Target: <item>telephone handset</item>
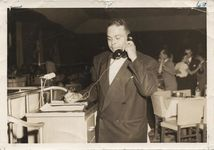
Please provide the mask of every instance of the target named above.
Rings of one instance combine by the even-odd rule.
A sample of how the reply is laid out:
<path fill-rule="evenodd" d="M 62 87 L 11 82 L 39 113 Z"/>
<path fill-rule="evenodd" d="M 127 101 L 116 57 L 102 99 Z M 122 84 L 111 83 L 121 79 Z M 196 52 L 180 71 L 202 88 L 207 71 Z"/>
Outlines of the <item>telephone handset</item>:
<path fill-rule="evenodd" d="M 84 100 L 90 97 L 91 91 L 95 85 L 99 82 L 105 73 L 106 72 L 108 71 L 110 67 L 114 62 L 114 60 L 110 65 L 109 67 L 108 67 L 104 70 L 96 81 L 97 82 L 94 82 L 88 91 L 84 93 L 82 97 L 83 97 L 83 101 Z M 120 59 L 122 57 L 128 57 L 128 56 L 127 52 L 120 49 L 116 50 L 113 54 L 113 59 Z M 127 41 L 133 41 L 133 39 L 131 35 L 129 34 L 128 33 Z"/>
<path fill-rule="evenodd" d="M 126 57 L 128 56 L 126 51 L 124 51 L 120 49 L 116 50 L 113 54 L 113 59 L 127 58 Z"/>
<path fill-rule="evenodd" d="M 117 59 L 124 58 L 128 57 L 128 55 L 126 51 L 124 49 L 124 51 L 120 49 L 116 50 L 113 54 L 113 59 Z M 131 35 L 132 34 L 128 34 L 127 41 L 132 41 L 133 39 Z"/>

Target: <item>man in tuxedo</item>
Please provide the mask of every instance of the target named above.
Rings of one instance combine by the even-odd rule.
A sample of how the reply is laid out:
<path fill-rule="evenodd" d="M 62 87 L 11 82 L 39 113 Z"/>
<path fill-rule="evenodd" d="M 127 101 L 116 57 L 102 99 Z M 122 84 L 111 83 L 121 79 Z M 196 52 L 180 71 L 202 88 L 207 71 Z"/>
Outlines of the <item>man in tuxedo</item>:
<path fill-rule="evenodd" d="M 147 142 L 147 96 L 151 96 L 157 89 L 158 84 L 156 75 L 158 66 L 157 62 L 152 58 L 137 51 L 134 42 L 128 38 L 130 31 L 126 23 L 123 19 L 115 19 L 110 22 L 107 27 L 107 42 L 110 50 L 108 50 L 94 57 L 92 71 L 92 81 L 94 82 L 89 89 L 87 97 L 87 101 L 97 101 L 98 106 L 95 132 L 96 138 L 96 142 L 103 143 L 108 143 L 143 142 Z M 120 53 L 117 54 L 116 50 L 120 50 Z"/>
<path fill-rule="evenodd" d="M 110 22 L 107 28 L 107 42 L 110 50 L 102 53 L 94 57 L 94 60 L 92 72 L 93 81 L 96 82 L 100 77 L 100 80 L 96 86 L 92 91 L 90 99 L 93 100 L 98 100 L 98 106 L 96 130 L 96 142 L 106 143 L 116 142 L 120 143 L 127 142 L 147 142 L 147 101 L 146 97 L 151 95 L 157 90 L 157 83 L 156 72 L 154 71 L 157 67 L 156 61 L 150 57 L 138 52 L 136 49 L 135 42 L 127 40 L 130 33 L 130 31 L 125 21 L 121 19 L 117 19 Z M 127 53 L 124 58 L 115 59 L 111 57 L 118 48 Z"/>
<path fill-rule="evenodd" d="M 195 89 L 197 85 L 197 74 L 196 74 L 200 68 L 201 66 L 200 67 L 201 62 L 193 56 L 193 53 L 191 48 L 186 48 L 185 51 L 185 55 L 187 59 L 188 69 L 189 69 L 187 77 L 185 78 L 186 88 L 187 89 L 191 89 L 191 94 L 194 95 L 195 95 Z"/>

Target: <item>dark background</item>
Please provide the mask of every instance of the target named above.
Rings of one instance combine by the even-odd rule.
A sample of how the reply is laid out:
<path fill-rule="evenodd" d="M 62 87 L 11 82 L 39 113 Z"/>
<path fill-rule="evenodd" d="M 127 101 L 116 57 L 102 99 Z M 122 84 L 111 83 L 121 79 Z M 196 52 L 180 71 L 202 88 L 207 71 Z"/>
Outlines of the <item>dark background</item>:
<path fill-rule="evenodd" d="M 105 24 L 109 19 L 117 17 L 125 18 L 128 22 L 131 28 L 138 50 L 157 59 L 160 49 L 164 47 L 168 47 L 174 55 L 174 62 L 178 62 L 183 54 L 184 48 L 191 47 L 195 53 L 199 53 L 205 57 L 206 57 L 206 9 L 182 8 L 116 8 L 112 9 L 98 8 L 76 8 L 54 9 L 50 8 L 38 9 L 17 9 L 13 8 L 8 10 L 8 33 L 11 37 L 8 44 L 8 68 L 14 66 L 18 68 L 23 67 L 17 65 L 17 40 L 21 40 L 22 46 L 24 64 L 28 66 L 38 63 L 38 59 L 36 54 L 36 42 L 40 41 L 43 53 L 42 62 L 53 58 L 60 67 L 72 67 L 78 69 L 85 65 L 91 65 L 92 59 L 95 55 L 103 51 L 108 50 L 106 39 Z M 21 23 L 21 39 L 17 39 L 17 23 Z M 54 48 L 58 53 L 53 53 Z"/>

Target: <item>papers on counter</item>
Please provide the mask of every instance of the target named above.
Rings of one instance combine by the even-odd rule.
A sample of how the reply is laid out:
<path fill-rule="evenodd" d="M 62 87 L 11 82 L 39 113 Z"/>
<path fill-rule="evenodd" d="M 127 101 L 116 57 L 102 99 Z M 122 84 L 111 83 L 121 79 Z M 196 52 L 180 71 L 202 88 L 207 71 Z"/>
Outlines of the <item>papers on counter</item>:
<path fill-rule="evenodd" d="M 47 103 L 40 108 L 41 111 L 49 112 L 54 111 L 83 111 L 85 107 L 86 105 L 87 107 L 87 102 L 82 102 L 68 103 L 64 103 L 64 101 L 58 101 L 54 100 L 54 101 L 51 102 L 53 103 Z"/>

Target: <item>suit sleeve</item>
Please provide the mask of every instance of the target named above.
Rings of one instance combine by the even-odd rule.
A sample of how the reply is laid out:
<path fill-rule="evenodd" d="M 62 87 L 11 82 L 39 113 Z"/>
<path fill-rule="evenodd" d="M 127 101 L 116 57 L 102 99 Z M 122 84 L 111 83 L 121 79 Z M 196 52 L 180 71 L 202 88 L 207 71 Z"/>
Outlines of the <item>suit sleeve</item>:
<path fill-rule="evenodd" d="M 157 75 L 158 66 L 156 62 L 153 60 L 147 60 L 151 62 L 147 62 L 147 66 L 145 65 L 141 59 L 137 57 L 134 62 L 130 62 L 128 66 L 133 75 L 135 84 L 139 92 L 142 96 L 150 96 L 156 91 L 157 91 L 158 84 Z"/>
<path fill-rule="evenodd" d="M 189 69 L 190 71 L 194 71 L 198 66 L 200 63 L 200 61 L 196 59 L 193 59 L 191 63 L 189 65 Z"/>
<path fill-rule="evenodd" d="M 165 71 L 172 75 L 173 75 L 177 74 L 175 72 L 175 67 L 173 63 L 174 62 L 169 62 L 165 64 L 164 69 Z"/>

